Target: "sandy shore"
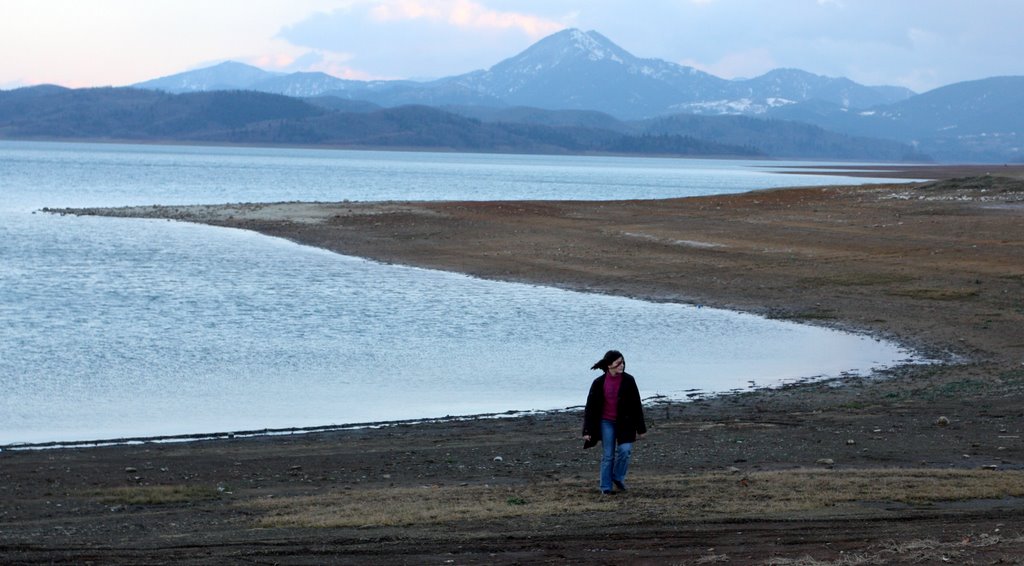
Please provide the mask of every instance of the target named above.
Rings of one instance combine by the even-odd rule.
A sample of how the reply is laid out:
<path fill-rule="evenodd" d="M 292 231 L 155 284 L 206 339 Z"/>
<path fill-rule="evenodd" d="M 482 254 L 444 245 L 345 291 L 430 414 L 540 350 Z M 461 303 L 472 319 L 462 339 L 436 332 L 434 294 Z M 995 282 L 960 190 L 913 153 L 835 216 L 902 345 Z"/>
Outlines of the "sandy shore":
<path fill-rule="evenodd" d="M 589 202 L 295 203 L 61 211 L 50 212 L 165 218 L 243 228 L 371 259 L 652 300 L 689 302 L 862 331 L 901 341 L 943 361 L 939 364 L 905 367 L 868 379 L 837 380 L 648 408 L 652 432 L 637 448 L 630 493 L 610 499 L 595 495 L 596 454 L 578 448 L 579 414 L 565 413 L 259 438 L 0 453 L 0 559 L 7 562 L 188 563 L 578 563 L 777 564 L 1020 563 L 1024 552 L 1024 186 L 1021 166 L 991 170 L 936 168 L 929 174 L 944 182 L 773 190 L 736 195 L 653 201 Z"/>

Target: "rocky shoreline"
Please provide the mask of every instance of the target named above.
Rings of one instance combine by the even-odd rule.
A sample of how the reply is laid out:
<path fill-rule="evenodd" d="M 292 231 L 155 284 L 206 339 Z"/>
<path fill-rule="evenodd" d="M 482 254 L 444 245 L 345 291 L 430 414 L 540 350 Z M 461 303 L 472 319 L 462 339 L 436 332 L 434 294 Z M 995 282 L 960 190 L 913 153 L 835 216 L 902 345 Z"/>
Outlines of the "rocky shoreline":
<path fill-rule="evenodd" d="M 285 563 L 536 563 L 821 564 L 1022 563 L 1024 540 L 1024 167 L 1006 167 L 996 177 L 970 169 L 935 169 L 936 182 L 773 190 L 735 195 L 654 201 L 590 202 L 291 203 L 48 212 L 165 218 L 241 228 L 370 259 L 651 300 L 689 302 L 838 327 L 891 338 L 941 359 L 943 363 L 904 366 L 867 378 L 845 378 L 648 406 L 651 433 L 636 449 L 631 491 L 611 502 L 596 495 L 594 454 L 579 450 L 579 413 L 575 411 L 262 436 L 0 453 L 0 559 L 12 563 L 218 563 L 242 561 Z"/>

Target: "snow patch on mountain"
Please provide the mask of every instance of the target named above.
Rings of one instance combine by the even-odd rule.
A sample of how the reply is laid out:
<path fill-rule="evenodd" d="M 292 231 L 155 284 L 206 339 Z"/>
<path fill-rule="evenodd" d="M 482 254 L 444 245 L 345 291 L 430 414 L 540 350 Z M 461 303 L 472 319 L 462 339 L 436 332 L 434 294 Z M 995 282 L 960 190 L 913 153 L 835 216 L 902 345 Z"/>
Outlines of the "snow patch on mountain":
<path fill-rule="evenodd" d="M 772 109 L 794 104 L 798 101 L 775 97 L 771 97 L 760 101 L 755 101 L 750 98 L 728 99 L 706 101 L 673 105 L 671 109 L 682 112 L 705 115 L 757 115 L 764 114 Z"/>
<path fill-rule="evenodd" d="M 592 61 L 597 61 L 609 59 L 617 63 L 624 64 L 624 60 L 604 43 L 591 35 L 593 32 L 588 33 L 577 29 L 572 29 L 570 37 L 577 49 L 587 54 L 588 58 Z"/>

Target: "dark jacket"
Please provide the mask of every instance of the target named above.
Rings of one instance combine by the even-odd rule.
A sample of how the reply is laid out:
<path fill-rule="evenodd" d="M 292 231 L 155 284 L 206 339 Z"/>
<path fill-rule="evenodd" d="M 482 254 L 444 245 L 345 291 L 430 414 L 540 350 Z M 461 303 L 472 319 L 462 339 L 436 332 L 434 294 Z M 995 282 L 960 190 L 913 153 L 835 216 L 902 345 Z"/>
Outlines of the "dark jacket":
<path fill-rule="evenodd" d="M 645 434 L 647 430 L 640 395 L 634 378 L 630 374 L 623 372 L 619 391 L 616 422 L 616 442 L 621 443 L 635 442 L 637 434 Z M 602 439 L 601 424 L 604 402 L 604 389 L 605 375 L 603 374 L 593 381 L 588 395 L 584 414 L 583 435 L 589 435 L 592 439 L 584 444 L 584 448 L 589 448 Z"/>

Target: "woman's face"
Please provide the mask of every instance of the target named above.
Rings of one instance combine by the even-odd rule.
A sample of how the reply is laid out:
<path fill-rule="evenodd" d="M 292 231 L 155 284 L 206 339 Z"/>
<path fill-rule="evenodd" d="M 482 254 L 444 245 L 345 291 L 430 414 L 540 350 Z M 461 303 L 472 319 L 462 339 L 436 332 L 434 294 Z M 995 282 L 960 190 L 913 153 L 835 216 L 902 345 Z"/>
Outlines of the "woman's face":
<path fill-rule="evenodd" d="M 613 375 L 617 375 L 622 373 L 624 369 L 624 359 L 620 357 L 615 361 L 608 365 L 608 372 Z"/>

